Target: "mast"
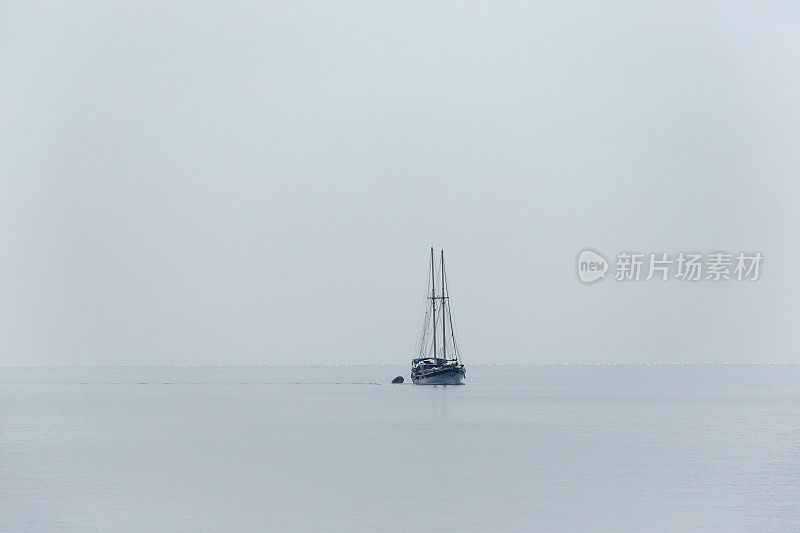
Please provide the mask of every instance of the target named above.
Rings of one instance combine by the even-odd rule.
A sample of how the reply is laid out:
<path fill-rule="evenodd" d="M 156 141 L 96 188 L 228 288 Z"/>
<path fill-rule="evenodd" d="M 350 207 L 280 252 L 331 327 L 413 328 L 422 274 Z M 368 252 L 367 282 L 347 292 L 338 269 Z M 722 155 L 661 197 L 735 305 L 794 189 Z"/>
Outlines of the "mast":
<path fill-rule="evenodd" d="M 436 336 L 436 320 L 435 303 L 436 299 L 435 290 L 435 281 L 434 258 L 434 249 L 431 245 L 431 280 L 432 294 L 431 298 L 432 310 L 433 347 L 434 363 L 437 357 Z"/>
<path fill-rule="evenodd" d="M 441 253 L 441 280 L 442 290 L 441 294 L 442 300 L 442 332 L 443 348 L 442 352 L 443 354 L 443 358 L 446 362 L 447 358 L 446 351 L 446 332 L 445 328 L 446 318 L 446 307 L 445 280 L 444 255 L 442 248 Z"/>

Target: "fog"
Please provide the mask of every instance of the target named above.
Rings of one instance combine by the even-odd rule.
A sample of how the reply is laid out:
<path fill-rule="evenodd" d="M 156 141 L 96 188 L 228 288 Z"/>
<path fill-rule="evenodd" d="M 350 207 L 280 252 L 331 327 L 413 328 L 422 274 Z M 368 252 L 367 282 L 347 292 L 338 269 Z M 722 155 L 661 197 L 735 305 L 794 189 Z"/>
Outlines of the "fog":
<path fill-rule="evenodd" d="M 647 3 L 305 3 L 88 2 L 69 3 L 5 3 L 0 13 L 0 366 L 173 364 L 406 363 L 416 344 L 431 244 L 445 250 L 453 316 L 465 362 L 800 361 L 798 253 L 800 144 L 800 6 L 788 3 L 717 4 L 690 2 Z M 758 282 L 603 281 L 586 286 L 575 277 L 576 254 L 590 246 L 611 260 L 618 252 L 757 252 L 765 256 Z"/>

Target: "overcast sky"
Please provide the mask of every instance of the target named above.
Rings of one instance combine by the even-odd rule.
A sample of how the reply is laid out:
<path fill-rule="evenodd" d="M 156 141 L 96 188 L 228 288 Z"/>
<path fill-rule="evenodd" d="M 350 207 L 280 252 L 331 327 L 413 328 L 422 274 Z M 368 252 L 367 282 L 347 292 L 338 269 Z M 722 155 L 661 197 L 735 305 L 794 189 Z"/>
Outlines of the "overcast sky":
<path fill-rule="evenodd" d="M 3 3 L 0 14 L 0 365 L 336 363 L 349 362 L 408 363 L 417 339 L 430 244 L 446 250 L 453 311 L 464 361 L 800 361 L 800 238 L 800 6 L 791 2 L 708 3 L 698 2 L 480 2 L 290 2 L 280 3 L 141 2 Z M 761 252 L 765 257 L 758 282 L 578 282 L 575 257 L 586 246 L 612 257 L 619 252 Z"/>

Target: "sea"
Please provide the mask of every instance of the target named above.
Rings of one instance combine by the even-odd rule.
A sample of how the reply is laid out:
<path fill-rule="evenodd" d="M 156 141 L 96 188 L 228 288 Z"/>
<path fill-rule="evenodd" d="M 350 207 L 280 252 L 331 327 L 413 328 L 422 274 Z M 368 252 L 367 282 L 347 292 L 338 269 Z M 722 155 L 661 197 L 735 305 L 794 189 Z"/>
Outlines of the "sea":
<path fill-rule="evenodd" d="M 800 531 L 800 364 L 468 365 L 465 386 L 421 386 L 389 383 L 396 375 L 409 375 L 409 366 L 120 367 L 0 368 L 0 531 Z"/>

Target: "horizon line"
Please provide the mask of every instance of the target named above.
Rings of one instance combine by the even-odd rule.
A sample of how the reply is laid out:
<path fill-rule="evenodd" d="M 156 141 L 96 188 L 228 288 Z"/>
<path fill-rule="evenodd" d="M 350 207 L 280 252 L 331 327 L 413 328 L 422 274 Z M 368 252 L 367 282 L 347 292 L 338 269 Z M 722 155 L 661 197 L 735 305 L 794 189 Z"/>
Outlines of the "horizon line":
<path fill-rule="evenodd" d="M 324 368 L 367 367 L 391 367 L 406 366 L 405 363 L 346 362 L 326 363 L 301 362 L 291 363 L 251 363 L 245 364 L 227 363 L 211 364 L 203 363 L 157 364 L 43 364 L 21 365 L 0 365 L 0 369 L 65 368 L 85 369 L 92 368 L 266 368 L 302 368 L 319 367 Z M 520 362 L 506 361 L 502 362 L 485 361 L 469 363 L 468 366 L 481 367 L 507 366 L 530 367 L 598 366 L 751 366 L 769 365 L 778 366 L 800 365 L 800 361 L 630 361 L 622 362 L 592 361 L 582 362 L 578 361 L 568 362 Z"/>

